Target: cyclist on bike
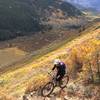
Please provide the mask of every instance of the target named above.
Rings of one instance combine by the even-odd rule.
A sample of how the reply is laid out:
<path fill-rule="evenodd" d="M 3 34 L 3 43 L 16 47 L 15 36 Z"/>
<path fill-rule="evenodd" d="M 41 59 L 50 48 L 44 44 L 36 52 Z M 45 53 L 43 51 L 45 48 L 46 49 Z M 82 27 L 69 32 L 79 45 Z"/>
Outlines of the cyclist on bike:
<path fill-rule="evenodd" d="M 56 81 L 60 83 L 64 76 L 66 72 L 66 65 L 63 63 L 65 62 L 63 62 L 59 59 L 55 59 L 54 62 L 54 67 L 51 69 L 53 70 L 57 69 L 56 80 Z"/>

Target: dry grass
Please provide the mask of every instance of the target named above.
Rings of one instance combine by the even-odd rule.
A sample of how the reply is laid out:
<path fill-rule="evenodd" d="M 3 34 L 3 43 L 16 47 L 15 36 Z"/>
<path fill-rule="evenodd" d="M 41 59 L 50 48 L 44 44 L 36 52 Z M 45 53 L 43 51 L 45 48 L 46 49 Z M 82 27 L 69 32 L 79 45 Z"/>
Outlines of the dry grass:
<path fill-rule="evenodd" d="M 80 67 L 83 72 L 78 75 L 79 76 L 81 77 L 84 76 L 85 78 L 85 76 L 87 77 L 88 76 L 88 72 L 87 70 L 89 69 L 89 65 L 88 65 L 87 61 L 89 61 L 93 54 L 96 54 L 94 53 L 98 50 L 96 49 L 100 49 L 100 40 L 99 40 L 95 37 L 99 36 L 99 34 L 100 30 L 96 30 L 96 31 L 89 34 L 83 37 L 78 40 L 78 38 L 75 42 L 74 40 L 72 45 L 71 43 L 69 46 L 71 46 L 71 47 L 67 49 L 67 53 L 63 53 L 65 52 L 61 53 L 63 54 L 59 53 L 61 54 L 56 57 L 63 59 L 68 66 L 70 66 L 69 69 L 70 72 L 72 72 L 73 76 L 77 76 L 76 74 L 79 72 L 81 71 L 79 70 L 78 70 Z M 93 69 L 95 69 L 95 66 L 93 66 Z M 33 86 L 33 83 L 32 85 L 28 84 L 30 85 L 28 86 Z M 57 56 L 57 52 L 58 52 L 57 50 L 56 54 Z M 67 48 L 68 46 L 68 45 L 66 46 Z M 39 83 L 38 85 L 40 85 Z"/>
<path fill-rule="evenodd" d="M 0 87 L 0 100 L 18 100 L 16 98 L 9 95 L 6 91 L 5 89 L 4 91 L 4 89 Z"/>
<path fill-rule="evenodd" d="M 99 29 L 94 31 L 92 30 L 87 34 L 84 35 L 66 44 L 65 44 L 60 48 L 59 48 L 56 50 L 47 54 L 40 58 L 35 60 L 32 62 L 27 64 L 23 67 L 13 71 L 10 71 L 1 75 L 0 78 L 0 80 L 4 80 L 5 81 L 4 88 L 8 90 L 9 93 L 17 94 L 25 91 L 32 90 L 29 88 L 33 88 L 36 84 L 36 88 L 37 86 L 45 83 L 45 78 L 47 81 L 46 75 L 42 72 L 45 72 L 48 66 L 50 70 L 52 65 L 52 60 L 56 58 L 60 58 L 65 61 L 65 63 L 71 68 L 69 69 L 73 68 L 73 66 L 75 62 L 75 58 L 76 56 L 78 60 L 83 63 L 88 56 L 86 55 L 90 55 L 89 56 L 98 48 L 100 48 L 100 40 L 96 37 L 100 35 L 100 31 Z M 38 69 L 42 69 L 42 71 L 40 70 Z M 28 86 L 28 88 L 27 90 L 26 89 Z M 42 66 L 45 65 L 45 67 Z M 36 83 L 35 81 L 36 78 Z M 31 83 L 32 81 L 32 85 Z M 84 67 L 85 69 L 85 66 Z"/>
<path fill-rule="evenodd" d="M 49 80 L 48 76 L 46 75 L 41 74 L 37 76 L 29 82 L 28 86 L 25 91 L 25 94 L 32 93 L 30 92 L 36 91 L 43 86 L 45 85 L 43 84 L 46 84 Z"/>

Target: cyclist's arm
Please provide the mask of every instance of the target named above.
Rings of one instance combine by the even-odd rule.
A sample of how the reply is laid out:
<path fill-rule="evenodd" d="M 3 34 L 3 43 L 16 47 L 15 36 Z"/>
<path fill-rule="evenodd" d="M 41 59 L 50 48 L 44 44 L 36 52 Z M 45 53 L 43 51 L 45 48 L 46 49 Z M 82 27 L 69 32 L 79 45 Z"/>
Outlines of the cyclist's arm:
<path fill-rule="evenodd" d="M 55 64 L 54 67 L 53 66 L 52 70 L 55 70 L 56 66 Z"/>

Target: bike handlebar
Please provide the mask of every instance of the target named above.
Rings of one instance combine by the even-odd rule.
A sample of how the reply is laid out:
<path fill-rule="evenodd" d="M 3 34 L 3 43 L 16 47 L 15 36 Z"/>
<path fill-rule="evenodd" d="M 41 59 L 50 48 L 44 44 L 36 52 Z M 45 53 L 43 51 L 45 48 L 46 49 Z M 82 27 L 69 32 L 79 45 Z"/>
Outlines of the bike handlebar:
<path fill-rule="evenodd" d="M 48 73 L 50 76 L 52 72 L 48 72 Z"/>

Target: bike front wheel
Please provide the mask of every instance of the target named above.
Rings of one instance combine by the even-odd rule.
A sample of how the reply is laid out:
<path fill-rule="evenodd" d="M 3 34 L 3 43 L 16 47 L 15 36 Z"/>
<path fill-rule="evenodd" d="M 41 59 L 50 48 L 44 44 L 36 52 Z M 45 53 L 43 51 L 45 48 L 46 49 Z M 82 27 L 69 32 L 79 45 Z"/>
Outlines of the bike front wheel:
<path fill-rule="evenodd" d="M 46 97 L 47 96 L 48 96 L 52 93 L 54 89 L 54 85 L 53 82 L 51 82 L 47 83 L 42 89 L 41 92 L 42 96 Z"/>

